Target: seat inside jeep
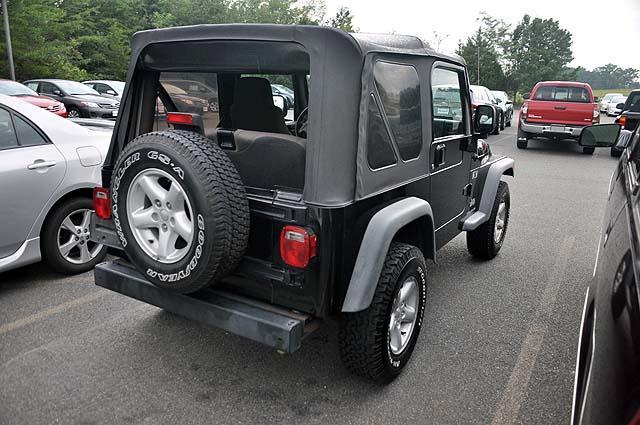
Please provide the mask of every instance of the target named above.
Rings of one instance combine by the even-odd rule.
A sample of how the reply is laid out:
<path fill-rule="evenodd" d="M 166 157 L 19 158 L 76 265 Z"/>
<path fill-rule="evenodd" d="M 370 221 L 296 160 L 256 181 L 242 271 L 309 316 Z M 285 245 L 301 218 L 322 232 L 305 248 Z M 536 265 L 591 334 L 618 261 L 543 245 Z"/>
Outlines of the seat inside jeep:
<path fill-rule="evenodd" d="M 300 64 L 295 64 L 289 73 L 286 69 L 276 72 L 248 69 L 242 72 L 219 70 L 215 72 L 160 72 L 158 78 L 156 108 L 153 129 L 158 130 L 172 127 L 166 120 L 166 112 L 183 112 L 197 115 L 202 119 L 204 135 L 224 149 L 238 171 L 245 186 L 272 190 L 279 189 L 303 192 L 305 178 L 306 130 L 308 95 L 308 64 L 301 69 Z"/>

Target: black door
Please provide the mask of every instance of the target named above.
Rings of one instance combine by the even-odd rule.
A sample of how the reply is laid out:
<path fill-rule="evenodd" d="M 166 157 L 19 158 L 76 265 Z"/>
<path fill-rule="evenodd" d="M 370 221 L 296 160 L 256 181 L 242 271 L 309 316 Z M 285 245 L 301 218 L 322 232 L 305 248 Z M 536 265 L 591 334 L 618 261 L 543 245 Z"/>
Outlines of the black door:
<path fill-rule="evenodd" d="M 458 231 L 457 223 L 466 210 L 468 200 L 463 190 L 469 181 L 470 155 L 463 150 L 471 136 L 466 94 L 466 81 L 464 70 L 455 66 L 436 63 L 431 75 L 432 107 L 432 139 L 430 151 L 431 166 L 431 204 L 434 214 L 437 241 L 438 245 L 449 240 L 451 235 Z"/>

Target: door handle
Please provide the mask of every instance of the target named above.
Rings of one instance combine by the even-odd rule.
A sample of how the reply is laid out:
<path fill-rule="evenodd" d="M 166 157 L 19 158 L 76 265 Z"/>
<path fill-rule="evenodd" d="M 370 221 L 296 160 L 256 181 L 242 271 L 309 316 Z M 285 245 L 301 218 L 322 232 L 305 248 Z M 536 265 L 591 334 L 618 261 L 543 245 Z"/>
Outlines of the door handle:
<path fill-rule="evenodd" d="M 555 106 L 554 109 L 557 110 L 566 110 L 566 107 L 562 106 Z"/>
<path fill-rule="evenodd" d="M 40 160 L 36 160 L 31 164 L 26 167 L 30 170 L 35 170 L 53 167 L 57 164 L 56 161 L 47 161 L 39 159 Z"/>
<path fill-rule="evenodd" d="M 437 145 L 435 149 L 434 168 L 436 168 L 442 165 L 446 162 L 446 145 L 444 144 L 439 144 L 441 145 Z"/>

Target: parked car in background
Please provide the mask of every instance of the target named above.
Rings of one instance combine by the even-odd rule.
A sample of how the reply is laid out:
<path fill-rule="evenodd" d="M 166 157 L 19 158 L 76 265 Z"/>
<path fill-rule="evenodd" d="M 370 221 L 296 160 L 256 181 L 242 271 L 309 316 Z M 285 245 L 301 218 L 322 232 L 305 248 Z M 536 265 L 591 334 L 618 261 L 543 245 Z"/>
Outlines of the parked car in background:
<path fill-rule="evenodd" d="M 47 96 L 64 103 L 70 118 L 93 118 L 116 119 L 120 102 L 112 97 L 102 96 L 98 92 L 83 84 L 75 81 L 54 79 L 44 79 L 40 80 L 28 80 L 24 84 L 41 95 Z"/>
<path fill-rule="evenodd" d="M 540 137 L 554 140 L 571 139 L 578 140 L 584 127 L 600 122 L 599 106 L 595 101 L 592 90 L 589 84 L 577 82 L 557 81 L 538 82 L 530 94 L 525 94 L 525 101 L 521 109 L 520 116 L 518 122 L 517 147 L 521 149 L 527 149 L 529 138 Z M 595 148 L 587 146 L 582 148 L 585 154 L 593 154 Z"/>
<path fill-rule="evenodd" d="M 218 92 L 217 88 L 213 88 L 207 84 L 203 82 L 195 80 L 179 79 L 162 79 L 163 87 L 168 85 L 181 90 L 185 93 L 181 94 L 186 95 L 199 100 L 196 103 L 200 105 L 206 103 L 208 106 L 208 110 L 213 112 L 219 110 L 218 99 Z M 170 94 L 180 95 L 178 90 L 174 89 Z"/>
<path fill-rule="evenodd" d="M 109 133 L 91 131 L 67 120 L 13 97 L 0 95 L 0 218 L 0 272 L 44 259 L 56 272 L 77 273 L 89 270 L 106 256 L 106 248 L 89 240 L 90 235 L 89 220 L 92 209 L 92 191 L 101 181 L 101 166 L 108 150 L 110 139 Z"/>
<path fill-rule="evenodd" d="M 498 104 L 497 100 L 487 87 L 476 85 L 470 85 L 469 87 L 471 95 L 472 107 L 474 113 L 478 105 L 487 105 L 492 106 L 495 112 L 495 116 L 498 121 L 498 125 L 492 134 L 498 135 L 501 128 L 504 129 L 504 111 Z"/>
<path fill-rule="evenodd" d="M 621 114 L 616 120 L 616 123 L 619 123 L 624 129 L 632 131 L 636 129 L 640 120 L 640 88 L 635 90 L 631 91 L 627 98 Z"/>
<path fill-rule="evenodd" d="M 115 98 L 119 101 L 121 100 L 124 90 L 125 86 L 125 82 L 113 80 L 89 80 L 82 83 L 97 91 L 101 95 L 107 96 Z"/>
<path fill-rule="evenodd" d="M 55 100 L 45 96 L 41 96 L 36 92 L 30 88 L 18 82 L 11 80 L 0 79 L 0 93 L 9 96 L 13 96 L 31 104 L 37 106 L 62 117 L 67 117 L 67 111 L 64 104 Z"/>
<path fill-rule="evenodd" d="M 621 93 L 608 93 L 600 100 L 599 107 L 599 111 L 607 113 L 606 112 L 608 108 L 611 99 L 615 97 L 618 97 L 624 95 Z"/>
<path fill-rule="evenodd" d="M 571 421 L 571 425 L 589 425 L 612 424 L 637 425 L 640 420 L 640 328 L 640 305 L 638 296 L 640 287 L 637 265 L 640 261 L 638 249 L 640 245 L 640 224 L 637 219 L 640 214 L 639 170 L 640 166 L 640 130 L 636 129 L 635 133 L 623 130 L 618 138 L 622 140 L 624 153 L 613 173 L 609 186 L 605 215 L 598 247 L 593 277 L 587 288 L 579 334 Z M 585 129 L 582 136 L 597 142 L 597 147 L 606 147 L 616 141 L 616 134 L 621 130 L 614 123 Z"/>
<path fill-rule="evenodd" d="M 503 91 L 490 91 L 498 101 L 498 105 L 504 110 L 504 127 L 510 127 L 512 123 L 513 111 L 513 101 L 509 97 L 507 93 Z"/>
<path fill-rule="evenodd" d="M 627 98 L 626 96 L 618 96 L 613 98 L 612 98 L 609 104 L 606 112 L 607 116 L 616 116 L 621 113 Z"/>
<path fill-rule="evenodd" d="M 288 109 L 292 109 L 295 101 L 295 95 L 292 89 L 283 85 L 279 84 L 271 84 L 272 94 L 278 96 L 282 96 L 286 100 L 287 104 L 285 105 Z"/>

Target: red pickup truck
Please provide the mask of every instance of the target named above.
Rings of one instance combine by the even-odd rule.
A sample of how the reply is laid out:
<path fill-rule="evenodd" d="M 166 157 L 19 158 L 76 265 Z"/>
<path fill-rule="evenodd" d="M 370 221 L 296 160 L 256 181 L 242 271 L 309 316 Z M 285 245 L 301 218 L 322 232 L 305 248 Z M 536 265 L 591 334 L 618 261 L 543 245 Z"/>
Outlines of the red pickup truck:
<path fill-rule="evenodd" d="M 557 81 L 538 82 L 529 96 L 525 94 L 525 101 L 521 109 L 518 125 L 517 148 L 526 149 L 530 138 L 539 137 L 557 140 L 564 139 L 579 139 L 582 129 L 587 126 L 599 123 L 600 117 L 597 101 L 589 84 L 577 82 Z M 583 153 L 593 155 L 594 147 L 583 147 Z"/>

